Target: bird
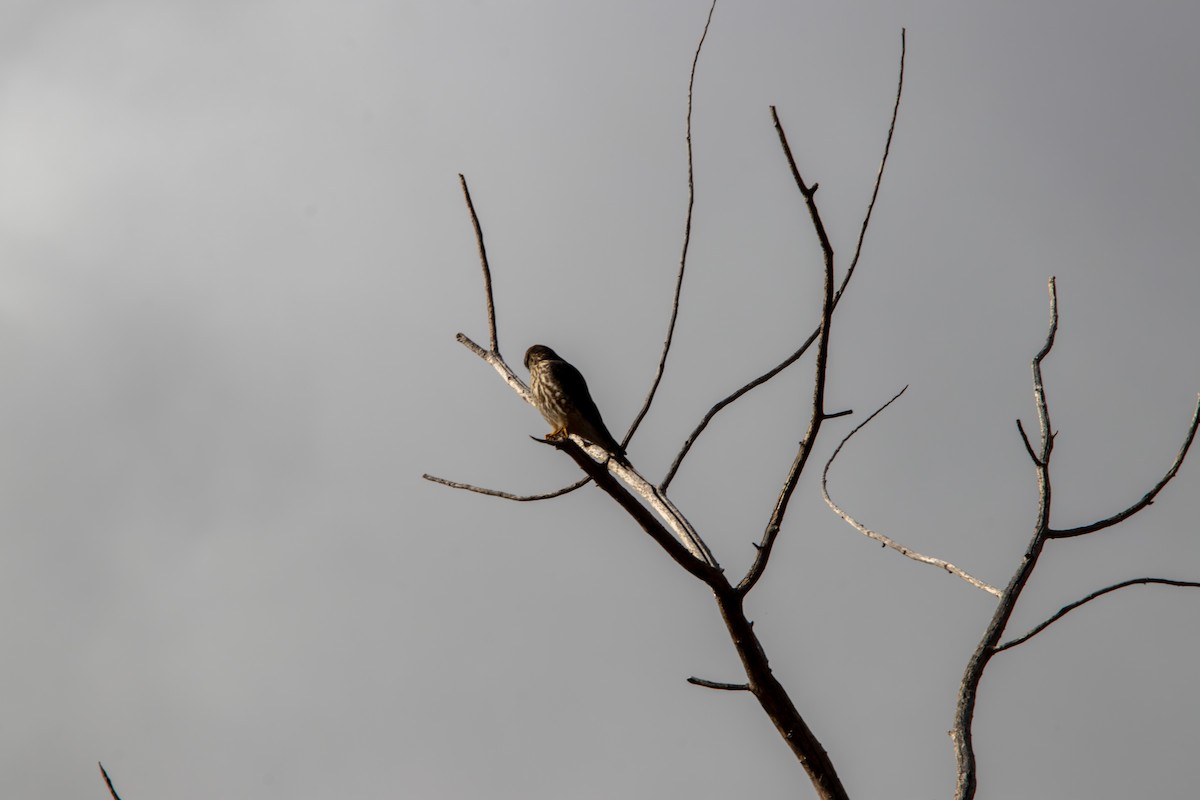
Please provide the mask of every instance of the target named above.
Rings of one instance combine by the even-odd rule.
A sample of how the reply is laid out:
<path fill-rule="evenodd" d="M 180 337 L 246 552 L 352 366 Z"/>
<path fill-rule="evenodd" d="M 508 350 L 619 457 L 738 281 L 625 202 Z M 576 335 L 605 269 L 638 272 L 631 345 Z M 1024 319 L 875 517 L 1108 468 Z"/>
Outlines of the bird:
<path fill-rule="evenodd" d="M 530 386 L 535 406 L 553 429 L 544 439 L 552 440 L 573 434 L 608 451 L 620 463 L 628 464 L 624 449 L 609 432 L 589 391 L 585 379 L 578 369 L 563 359 L 549 347 L 536 343 L 525 352 L 524 364 L 530 373 Z"/>

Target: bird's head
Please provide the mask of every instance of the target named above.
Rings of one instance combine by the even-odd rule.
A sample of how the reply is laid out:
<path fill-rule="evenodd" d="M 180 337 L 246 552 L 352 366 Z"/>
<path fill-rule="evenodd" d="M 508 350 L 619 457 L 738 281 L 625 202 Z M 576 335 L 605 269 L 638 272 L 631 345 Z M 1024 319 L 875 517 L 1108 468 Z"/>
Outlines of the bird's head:
<path fill-rule="evenodd" d="M 539 344 L 535 344 L 528 349 L 524 357 L 524 364 L 527 369 L 531 369 L 534 364 L 540 361 L 549 360 L 560 360 L 557 354 L 550 348 Z"/>

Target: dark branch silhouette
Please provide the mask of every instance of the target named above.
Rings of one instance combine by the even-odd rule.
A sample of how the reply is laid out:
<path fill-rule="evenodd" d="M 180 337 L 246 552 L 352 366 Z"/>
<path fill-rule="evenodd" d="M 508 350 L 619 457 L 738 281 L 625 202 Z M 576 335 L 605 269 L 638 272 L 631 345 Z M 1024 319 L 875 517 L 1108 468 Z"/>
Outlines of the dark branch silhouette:
<path fill-rule="evenodd" d="M 641 408 L 635 417 L 621 443 L 623 447 L 627 446 L 649 410 L 664 375 L 666 363 L 671 347 L 678 316 L 679 304 L 690 245 L 693 213 L 695 198 L 694 165 L 692 135 L 693 97 L 696 72 L 699 58 L 711 24 L 717 1 L 712 0 L 704 27 L 693 57 L 688 85 L 685 136 L 687 163 L 687 201 L 682 248 L 675 284 L 666 335 L 652 383 Z"/>
<path fill-rule="evenodd" d="M 1135 585 L 1157 584 L 1178 587 L 1200 588 L 1200 582 L 1148 577 L 1142 577 L 1124 581 L 1105 587 L 1063 607 L 1053 615 L 1023 635 L 1000 645 L 995 648 L 996 653 L 1015 647 L 1031 639 L 1071 611 L 1102 596 L 1120 589 Z"/>
<path fill-rule="evenodd" d="M 1108 528 L 1120 523 L 1152 504 L 1156 496 L 1177 474 L 1195 437 L 1200 420 L 1200 395 L 1198 395 L 1197 403 L 1183 443 L 1173 463 L 1161 480 L 1137 502 L 1114 515 L 1089 525 L 1063 530 L 1051 529 L 1049 537 L 1055 539 L 1069 538 L 1090 533 Z"/>
<path fill-rule="evenodd" d="M 726 691 L 750 691 L 750 685 L 742 683 L 728 683 L 712 681 L 695 677 L 694 676 L 687 679 L 688 683 L 699 686 L 712 689 Z"/>
<path fill-rule="evenodd" d="M 817 185 L 807 186 L 802 178 L 774 106 L 771 113 L 783 152 L 797 187 L 804 199 L 811 222 L 820 242 L 823 256 L 824 273 L 821 324 L 819 330 L 811 412 L 808 427 L 781 489 L 761 539 L 756 547 L 754 561 L 737 587 L 743 595 L 751 591 L 764 572 L 781 528 L 788 505 L 825 418 L 824 401 L 830 332 L 834 310 L 834 251 L 821 218 L 815 198 Z"/>
<path fill-rule="evenodd" d="M 115 800 L 120 800 L 120 799 L 110 778 L 100 761 L 98 765 L 111 796 Z"/>

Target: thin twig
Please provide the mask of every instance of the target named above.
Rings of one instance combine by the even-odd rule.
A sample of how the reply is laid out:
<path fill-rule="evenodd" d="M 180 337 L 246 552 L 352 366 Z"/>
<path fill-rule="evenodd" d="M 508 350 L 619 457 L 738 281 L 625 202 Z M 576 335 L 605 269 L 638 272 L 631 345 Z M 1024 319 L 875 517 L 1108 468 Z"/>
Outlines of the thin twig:
<path fill-rule="evenodd" d="M 728 683 L 712 681 L 705 679 L 694 677 L 688 677 L 687 682 L 694 685 L 717 690 L 730 691 L 750 691 L 750 685 L 743 683 Z"/>
<path fill-rule="evenodd" d="M 1059 539 L 1082 535 L 1105 529 L 1120 523 L 1153 503 L 1155 497 L 1175 476 L 1182 465 L 1196 434 L 1198 425 L 1200 425 L 1200 395 L 1198 395 L 1197 403 L 1183 443 L 1172 465 L 1160 481 L 1137 502 L 1115 515 L 1091 524 L 1065 530 L 1050 529 L 1049 537 Z"/>
<path fill-rule="evenodd" d="M 711 408 L 685 441 L 661 483 L 660 488 L 665 491 L 669 486 L 684 459 L 698 438 L 716 414 L 748 392 L 769 380 L 799 359 L 816 339 L 820 331 L 819 326 L 797 351 L 775 367 L 746 384 L 732 394 L 720 401 Z"/>
<path fill-rule="evenodd" d="M 906 55 L 906 30 L 902 28 L 901 52 L 896 96 L 883 154 L 880 162 L 868 207 L 864 217 L 851 263 L 834 296 L 833 304 L 835 309 L 857 267 L 871 216 L 879 193 L 895 130 L 902 96 Z M 809 336 L 802 346 L 775 367 L 742 387 L 712 407 L 684 443 L 660 485 L 665 490 L 673 479 L 682 462 L 698 438 L 716 414 L 749 391 L 763 384 L 796 361 L 803 355 L 820 334 L 819 326 Z"/>
<path fill-rule="evenodd" d="M 487 311 L 491 352 L 499 355 L 498 337 L 489 262 L 487 257 L 483 234 L 480 223 L 473 204 L 465 177 L 459 173 L 460 183 L 469 212 L 475 233 L 477 246 L 481 263 L 483 276 Z"/>
<path fill-rule="evenodd" d="M 695 194 L 692 131 L 693 92 L 698 62 L 715 10 L 716 0 L 712 1 L 702 34 L 695 50 L 690 73 L 688 88 L 685 134 L 687 161 L 687 177 L 688 193 L 682 249 L 673 295 L 666 335 L 653 381 L 641 408 L 628 429 L 621 443 L 623 447 L 627 446 L 649 410 L 664 374 L 666 361 L 672 344 L 689 250 Z"/>
<path fill-rule="evenodd" d="M 1180 587 L 1200 588 L 1200 582 L 1147 577 L 1123 581 L 1096 591 L 1081 599 L 1067 605 L 1062 608 L 1052 616 L 1035 627 L 1025 634 L 996 647 L 993 652 L 998 653 L 1024 643 L 1073 610 L 1103 595 L 1132 585 L 1145 584 L 1157 584 Z"/>
<path fill-rule="evenodd" d="M 835 305 L 856 269 L 875 204 L 880 191 L 881 184 L 896 126 L 903 89 L 906 54 L 906 29 L 902 28 L 900 61 L 896 95 L 884 150 L 878 170 L 871 197 L 861 227 L 856 247 L 845 277 L 835 297 Z"/>
<path fill-rule="evenodd" d="M 110 792 L 111 797 L 115 800 L 121 800 L 115 789 L 112 782 L 103 766 L 101 762 L 97 762 L 106 784 Z"/>
<path fill-rule="evenodd" d="M 1036 355 L 1032 364 L 1035 400 L 1041 433 L 1041 450 L 1037 462 L 1044 468 L 1048 463 L 1054 440 L 1054 434 L 1051 426 L 1042 371 L 1042 363 L 1049 353 L 1055 341 L 1058 324 L 1058 306 L 1056 288 L 1056 280 L 1053 276 L 1049 279 L 1050 307 L 1050 323 L 1047 337 L 1042 348 Z"/>
<path fill-rule="evenodd" d="M 1021 420 L 1018 418 L 1016 422 L 1017 427 L 1027 452 L 1036 466 L 1040 466 L 1041 463 L 1038 456 L 1034 450 L 1030 441 L 1025 431 Z"/>
<path fill-rule="evenodd" d="M 449 480 L 426 473 L 422 475 L 423 479 L 449 487 L 518 502 L 526 502 L 552 499 L 569 493 L 589 483 L 591 479 L 586 476 L 573 484 L 550 493 L 531 495 L 520 495 L 502 491 Z"/>
<path fill-rule="evenodd" d="M 831 499 L 827 488 L 828 474 L 832 465 L 842 449 L 851 438 L 900 397 L 907 390 L 906 386 L 859 425 L 849 432 L 833 452 L 826 464 L 821 477 L 821 490 L 826 503 L 837 515 L 861 533 L 913 560 L 937 567 L 996 597 L 1002 596 L 1001 590 L 974 577 L 947 561 L 916 552 L 885 535 L 869 529 L 846 512 Z"/>

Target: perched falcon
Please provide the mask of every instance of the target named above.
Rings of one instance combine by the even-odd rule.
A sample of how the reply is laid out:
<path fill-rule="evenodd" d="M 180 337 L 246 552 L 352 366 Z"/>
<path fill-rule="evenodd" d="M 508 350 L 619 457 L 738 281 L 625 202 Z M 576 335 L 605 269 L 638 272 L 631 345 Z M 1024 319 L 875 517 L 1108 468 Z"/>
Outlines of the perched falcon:
<path fill-rule="evenodd" d="M 530 388 L 537 408 L 553 429 L 545 438 L 554 439 L 573 434 L 608 451 L 618 462 L 627 463 L 624 450 L 608 431 L 591 396 L 584 378 L 578 369 L 559 357 L 554 351 L 544 345 L 533 345 L 525 354 L 524 363 L 530 372 Z"/>

